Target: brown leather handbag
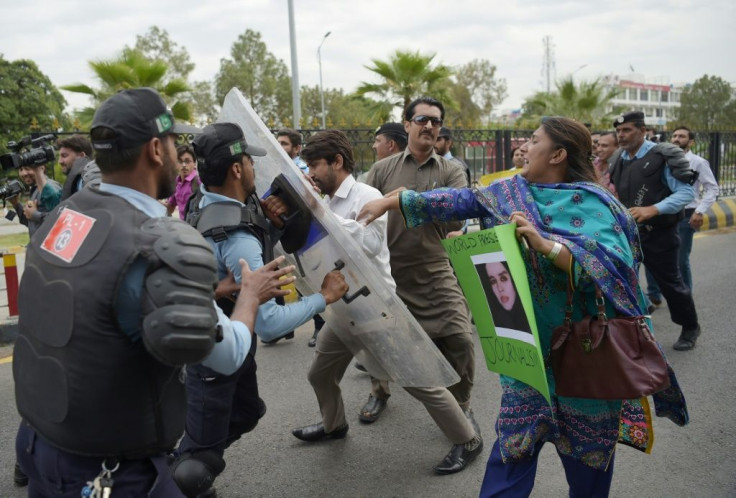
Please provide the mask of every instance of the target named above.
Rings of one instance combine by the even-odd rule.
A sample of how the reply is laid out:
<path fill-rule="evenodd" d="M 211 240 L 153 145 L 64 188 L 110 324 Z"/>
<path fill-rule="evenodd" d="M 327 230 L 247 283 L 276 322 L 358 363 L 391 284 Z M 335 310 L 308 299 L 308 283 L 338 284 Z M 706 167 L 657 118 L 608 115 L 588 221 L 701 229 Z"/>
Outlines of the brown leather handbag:
<path fill-rule="evenodd" d="M 564 323 L 553 331 L 550 355 L 551 364 L 555 380 L 555 391 L 559 396 L 612 400 L 635 399 L 658 392 L 669 387 L 670 383 L 666 361 L 648 326 L 644 316 L 621 317 L 607 318 L 605 311 L 605 302 L 600 288 L 596 285 L 596 300 L 597 312 L 595 316 L 588 315 L 578 322 L 572 322 L 573 288 L 568 284 L 567 304 Z"/>

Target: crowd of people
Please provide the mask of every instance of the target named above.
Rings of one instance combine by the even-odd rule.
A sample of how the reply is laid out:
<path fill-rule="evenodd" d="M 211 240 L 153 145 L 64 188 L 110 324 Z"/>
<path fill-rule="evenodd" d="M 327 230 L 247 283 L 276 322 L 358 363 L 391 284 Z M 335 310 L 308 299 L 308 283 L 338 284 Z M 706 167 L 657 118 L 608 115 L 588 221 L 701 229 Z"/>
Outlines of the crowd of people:
<path fill-rule="evenodd" d="M 32 188 L 29 202 L 10 201 L 32 232 L 19 294 L 20 328 L 13 360 L 17 406 L 22 418 L 16 442 L 16 484 L 28 486 L 29 496 L 100 496 L 112 489 L 115 496 L 216 498 L 215 480 L 225 467 L 226 448 L 254 429 L 267 410 L 257 386 L 256 337 L 268 345 L 292 336 L 295 328 L 313 319 L 315 357 L 304 373 L 315 392 L 322 420 L 291 432 L 305 443 L 346 438 L 349 428 L 339 382 L 354 356 L 336 332 L 347 324 L 324 321 L 319 314 L 349 291 L 344 277 L 337 269 L 325 274 L 320 291 L 285 306 L 281 300 L 292 269 L 274 256 L 274 246 L 285 231 L 289 204 L 277 196 L 257 197 L 254 167 L 267 150 L 249 141 L 236 123 L 216 123 L 201 130 L 177 123 L 156 91 L 144 88 L 122 91 L 103 102 L 95 113 L 89 139 L 77 135 L 59 142 L 59 162 L 67 176 L 64 187 L 45 177 L 45 167 L 21 168 L 19 177 Z M 673 349 L 693 350 L 701 333 L 693 297 L 689 262 L 693 234 L 718 193 L 708 162 L 692 153 L 694 134 L 683 126 L 674 131 L 670 145 L 648 141 L 642 112 L 619 115 L 609 131 L 594 134 L 574 119 L 546 117 L 528 141 L 512 151 L 514 175 L 483 187 L 471 187 L 468 165 L 453 152 L 453 131 L 444 126 L 445 106 L 433 97 L 420 97 L 404 108 L 401 123 L 386 123 L 377 129 L 373 146 L 378 160 L 360 182 L 355 180 L 353 150 L 345 133 L 335 130 L 318 131 L 303 144 L 298 130 L 280 129 L 275 138 L 320 195 L 340 224 L 359 244 L 388 288 L 395 291 L 460 378 L 453 386 L 404 387 L 425 409 L 453 446 L 433 470 L 439 475 L 465 471 L 485 448 L 471 403 L 476 361 L 471 316 L 442 241 L 466 232 L 469 219 L 479 219 L 482 229 L 515 222 L 517 236 L 526 240 L 525 262 L 542 353 L 549 354 L 552 331 L 563 322 L 568 282 L 573 286 L 576 317 L 596 300 L 591 289 L 601 289 L 609 316 L 648 316 L 665 296 L 672 320 L 683 327 Z M 558 397 L 552 370 L 546 370 L 552 403 L 520 380 L 501 375 L 501 407 L 480 497 L 528 496 L 533 488 L 538 456 L 543 443 L 553 443 L 565 469 L 571 496 L 609 496 L 617 442 L 649 452 L 654 439 L 647 399 L 609 400 Z M 495 325 L 531 332 L 508 267 L 502 262 L 477 265 Z M 671 367 L 669 387 L 653 395 L 655 412 L 682 426 L 689 422 L 685 400 Z M 391 391 L 388 379 L 371 377 L 371 391 L 358 416 L 361 423 L 374 423 L 387 408 Z M 651 276 L 647 297 L 638 279 L 641 264 Z M 48 313 L 28 312 L 40 300 L 48 304 Z M 195 136 L 191 144 L 175 144 L 179 133 Z M 86 182 L 92 165 L 98 173 L 97 182 Z"/>

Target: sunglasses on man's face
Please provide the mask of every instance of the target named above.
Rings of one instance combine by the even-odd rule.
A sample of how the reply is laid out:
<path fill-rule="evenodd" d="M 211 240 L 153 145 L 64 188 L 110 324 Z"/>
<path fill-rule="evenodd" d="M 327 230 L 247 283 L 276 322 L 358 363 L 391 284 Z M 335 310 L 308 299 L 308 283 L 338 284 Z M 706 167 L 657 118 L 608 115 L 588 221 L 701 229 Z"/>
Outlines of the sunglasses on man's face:
<path fill-rule="evenodd" d="M 433 127 L 438 127 L 442 126 L 443 122 L 442 118 L 433 117 L 422 115 L 418 115 L 413 117 L 409 120 L 421 126 L 425 126 L 429 121 Z"/>

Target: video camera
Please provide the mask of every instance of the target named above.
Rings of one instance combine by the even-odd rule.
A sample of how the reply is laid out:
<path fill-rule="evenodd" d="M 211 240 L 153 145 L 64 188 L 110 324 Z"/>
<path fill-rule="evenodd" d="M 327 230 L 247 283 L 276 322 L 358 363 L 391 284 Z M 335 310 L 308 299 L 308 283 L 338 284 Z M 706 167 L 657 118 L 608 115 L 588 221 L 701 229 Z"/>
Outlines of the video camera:
<path fill-rule="evenodd" d="M 55 135 L 49 134 L 33 139 L 29 136 L 24 137 L 18 142 L 11 141 L 7 143 L 7 147 L 13 152 L 0 156 L 0 164 L 3 170 L 17 169 L 24 166 L 39 166 L 56 160 L 54 150 L 50 142 L 56 139 Z M 20 151 L 30 146 L 30 150 L 22 152 Z"/>
<path fill-rule="evenodd" d="M 5 184 L 0 187 L 0 199 L 4 201 L 10 197 L 14 197 L 22 193 L 26 190 L 24 185 L 18 180 L 13 179 L 9 181 Z"/>

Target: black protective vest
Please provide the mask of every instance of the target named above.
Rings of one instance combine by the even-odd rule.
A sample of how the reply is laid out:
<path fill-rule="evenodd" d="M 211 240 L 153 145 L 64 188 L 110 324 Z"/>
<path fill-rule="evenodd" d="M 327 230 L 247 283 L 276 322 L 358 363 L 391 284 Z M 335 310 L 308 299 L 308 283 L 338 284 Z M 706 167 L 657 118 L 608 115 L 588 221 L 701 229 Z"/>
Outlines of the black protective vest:
<path fill-rule="evenodd" d="M 75 189 L 78 182 L 82 177 L 84 172 L 85 167 L 90 161 L 90 159 L 86 157 L 78 157 L 74 162 L 68 174 L 62 190 L 61 201 L 63 201 L 70 197 L 72 194 L 77 193 Z"/>
<path fill-rule="evenodd" d="M 627 207 L 651 206 L 661 201 L 673 193 L 662 181 L 663 168 L 667 167 L 664 156 L 651 149 L 641 158 L 629 161 L 620 156 L 613 166 L 611 173 L 611 179 L 615 186 L 620 201 Z M 662 214 L 647 220 L 644 224 L 654 228 L 670 226 L 680 219 L 680 214 Z"/>
<path fill-rule="evenodd" d="M 240 206 L 232 202 L 218 202 L 210 204 L 194 212 L 186 220 L 205 237 L 210 237 L 216 242 L 220 242 L 228 238 L 228 233 L 239 230 L 244 230 L 256 237 L 262 246 L 263 261 L 264 265 L 274 259 L 273 244 L 270 235 L 268 220 L 264 216 L 259 204 L 251 196 L 245 206 Z"/>
<path fill-rule="evenodd" d="M 50 443 L 66 451 L 87 456 L 137 458 L 170 450 L 184 431 L 185 391 L 180 368 L 167 366 L 155 360 L 140 341 L 134 343 L 116 324 L 114 301 L 128 266 L 137 258 L 154 259 L 151 247 L 158 237 L 139 229 L 149 217 L 118 196 L 84 188 L 53 211 L 28 246 L 25 270 L 19 293 L 19 335 L 15 343 L 13 369 L 18 410 L 23 418 Z M 79 245 L 73 257 L 63 249 Z M 62 212 L 65 207 L 77 212 L 72 217 Z M 63 226 L 56 223 L 59 218 L 69 221 Z M 87 234 L 83 235 L 91 219 L 93 223 Z M 54 251 L 64 256 L 69 262 L 56 255 Z"/>
<path fill-rule="evenodd" d="M 188 206 L 187 222 L 199 231 L 202 236 L 212 238 L 216 243 L 227 239 L 230 232 L 244 230 L 256 237 L 262 248 L 263 263 L 266 264 L 274 259 L 273 244 L 270 236 L 269 225 L 263 213 L 257 198 L 254 194 L 249 197 L 245 206 L 241 206 L 233 202 L 218 202 L 210 204 L 203 208 L 198 207 L 203 194 L 199 190 L 189 199 Z M 217 300 L 218 305 L 229 318 L 234 308 L 234 302 L 227 298 L 222 298 Z"/>

